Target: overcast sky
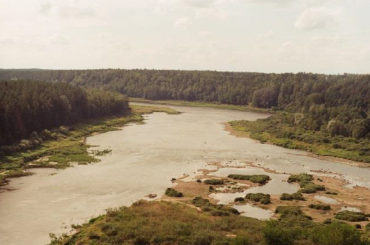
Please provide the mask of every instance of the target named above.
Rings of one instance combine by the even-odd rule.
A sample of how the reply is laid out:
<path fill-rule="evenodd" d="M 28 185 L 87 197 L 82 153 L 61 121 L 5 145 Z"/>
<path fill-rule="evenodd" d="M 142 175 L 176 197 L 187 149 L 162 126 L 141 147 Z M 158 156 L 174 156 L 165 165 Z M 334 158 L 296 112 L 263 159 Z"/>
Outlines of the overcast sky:
<path fill-rule="evenodd" d="M 90 69 L 97 68 L 127 68 L 170 69 L 273 72 L 370 73 L 370 0 L 0 0 L 0 68 Z"/>

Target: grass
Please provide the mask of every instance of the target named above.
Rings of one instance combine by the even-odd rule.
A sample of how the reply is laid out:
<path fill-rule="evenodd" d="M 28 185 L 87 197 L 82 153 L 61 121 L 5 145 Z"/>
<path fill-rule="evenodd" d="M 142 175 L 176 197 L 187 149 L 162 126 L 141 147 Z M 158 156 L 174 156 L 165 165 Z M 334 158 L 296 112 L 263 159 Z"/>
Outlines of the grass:
<path fill-rule="evenodd" d="M 366 233 L 360 231 L 353 226 L 337 221 L 322 223 L 315 223 L 297 206 L 278 206 L 275 212 L 279 215 L 278 220 L 262 221 L 237 215 L 230 207 L 212 204 L 206 199 L 198 197 L 191 202 L 198 210 L 187 204 L 159 201 L 140 201 L 135 203 L 130 207 L 123 207 L 109 210 L 103 215 L 93 218 L 88 222 L 82 225 L 73 225 L 75 231 L 73 235 L 63 235 L 59 237 L 52 235 L 51 245 L 78 245 L 82 244 L 93 245 L 123 244 L 144 245 L 154 244 L 169 245 L 273 245 L 370 245 Z"/>
<path fill-rule="evenodd" d="M 303 150 L 321 156 L 335 157 L 354 161 L 370 163 L 370 139 L 358 139 L 350 137 L 336 136 L 330 136 L 326 131 L 317 131 L 307 130 L 297 125 L 290 124 L 285 122 L 287 118 L 291 117 L 292 115 L 288 113 L 277 113 L 270 117 L 265 119 L 259 119 L 256 121 L 250 121 L 242 120 L 229 122 L 230 126 L 236 131 L 242 132 L 247 137 L 258 140 L 262 143 L 269 143 L 286 148 Z"/>
<path fill-rule="evenodd" d="M 263 245 L 263 235 L 264 223 L 254 219 L 234 215 L 230 216 L 215 217 L 180 203 L 158 202 L 153 202 L 139 201 L 128 208 L 124 207 L 107 211 L 106 215 L 100 216 L 79 228 L 76 234 L 72 236 L 63 236 L 59 238 L 53 236 L 52 245 L 73 244 L 99 244 L 103 245 L 114 244 L 166 244 L 183 245 L 187 244 L 208 245 L 227 245 L 250 244 Z"/>
<path fill-rule="evenodd" d="M 267 175 L 244 175 L 230 174 L 232 175 L 228 175 L 228 178 L 239 180 L 245 180 L 250 181 L 254 183 L 265 184 L 270 180 L 270 177 Z"/>
<path fill-rule="evenodd" d="M 130 102 L 146 103 L 164 105 L 184 106 L 193 107 L 203 107 L 233 110 L 244 111 L 265 112 L 270 112 L 270 110 L 261 108 L 257 108 L 249 105 L 247 106 L 235 105 L 216 103 L 197 101 L 192 101 L 170 100 L 150 100 L 138 98 L 130 98 Z"/>
<path fill-rule="evenodd" d="M 95 156 L 108 153 L 109 149 L 90 154 L 88 150 L 91 146 L 85 143 L 85 138 L 94 134 L 103 133 L 110 131 L 120 130 L 120 127 L 133 122 L 138 123 L 142 123 L 144 119 L 142 115 L 155 112 L 162 112 L 170 114 L 178 114 L 179 112 L 169 108 L 164 108 L 148 106 L 137 106 L 133 105 L 130 114 L 119 116 L 87 121 L 79 124 L 73 125 L 73 130 L 66 135 L 59 135 L 57 140 L 49 140 L 44 142 L 36 148 L 6 156 L 0 157 L 0 185 L 5 184 L 7 178 L 24 176 L 30 174 L 24 170 L 31 168 L 65 168 L 70 167 L 73 163 L 80 164 L 88 164 L 100 161 Z M 14 171 L 23 174 L 14 175 Z"/>

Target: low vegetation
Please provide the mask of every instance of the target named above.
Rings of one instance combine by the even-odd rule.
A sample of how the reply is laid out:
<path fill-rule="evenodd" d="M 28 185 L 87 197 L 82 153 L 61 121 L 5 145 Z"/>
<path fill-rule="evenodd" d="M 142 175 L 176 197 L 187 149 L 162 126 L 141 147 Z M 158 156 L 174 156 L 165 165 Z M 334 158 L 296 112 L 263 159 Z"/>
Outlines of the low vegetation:
<path fill-rule="evenodd" d="M 207 199 L 205 199 L 201 197 L 197 197 L 192 200 L 192 204 L 196 207 L 200 208 L 203 211 L 211 215 L 212 216 L 222 216 L 239 215 L 239 212 L 235 209 L 226 205 L 220 205 L 222 204 L 215 205 L 217 204 L 213 204 Z"/>
<path fill-rule="evenodd" d="M 346 211 L 341 211 L 336 214 L 335 217 L 335 218 L 339 220 L 343 220 L 353 222 L 368 221 L 368 219 L 366 215 L 364 213 L 360 212 L 356 212 L 345 210 Z"/>
<path fill-rule="evenodd" d="M 250 200 L 255 202 L 259 202 L 266 205 L 271 203 L 271 198 L 269 194 L 257 193 L 248 193 L 245 197 L 246 200 Z"/>
<path fill-rule="evenodd" d="M 278 245 L 369 245 L 366 235 L 353 226 L 336 221 L 327 222 L 323 224 L 314 223 L 309 216 L 305 215 L 299 207 L 283 206 L 277 207 L 276 212 L 279 216 L 278 220 L 263 221 L 236 215 L 236 211 L 223 215 L 214 216 L 210 210 L 217 209 L 217 205 L 211 204 L 209 200 L 198 197 L 192 201 L 193 205 L 201 209 L 201 211 L 182 203 L 138 201 L 128 208 L 124 207 L 108 210 L 106 214 L 92 219 L 87 223 L 81 226 L 75 226 L 75 235 L 63 235 L 59 237 L 52 235 L 51 245 L 98 244 L 106 245 L 111 244 L 136 244 L 140 245 L 159 244 L 167 245 L 171 244 L 182 245 Z"/>
<path fill-rule="evenodd" d="M 263 238 L 262 232 L 264 224 L 257 220 L 234 215 L 230 216 L 214 217 L 210 216 L 209 212 L 201 213 L 195 209 L 184 205 L 165 202 L 151 202 L 139 201 L 128 208 L 124 207 L 107 211 L 107 214 L 99 217 L 88 223 L 83 225 L 76 234 L 70 237 L 64 236 L 58 238 L 54 236 L 51 245 L 72 244 L 99 244 L 103 245 L 114 244 L 133 244 L 138 245 L 161 244 L 172 244 L 185 245 L 189 244 L 210 245 L 217 245 L 262 244 Z M 202 203 L 202 207 L 209 204 Z M 233 236 L 228 236 L 228 234 L 233 234 Z"/>
<path fill-rule="evenodd" d="M 183 197 L 183 193 L 180 192 L 175 190 L 176 189 L 171 188 L 167 188 L 165 192 L 165 196 L 166 195 L 170 197 Z"/>
<path fill-rule="evenodd" d="M 295 182 L 299 183 L 304 182 L 309 182 L 313 180 L 313 176 L 309 174 L 303 173 L 296 175 L 291 175 L 288 179 L 288 183 L 291 183 Z"/>
<path fill-rule="evenodd" d="M 224 180 L 220 179 L 208 179 L 204 181 L 205 184 L 210 185 L 222 185 L 224 184 Z"/>
<path fill-rule="evenodd" d="M 242 175 L 232 174 L 227 177 L 229 178 L 237 180 L 245 180 L 250 181 L 254 183 L 265 184 L 270 180 L 270 177 L 267 175 Z"/>
<path fill-rule="evenodd" d="M 330 205 L 314 204 L 310 204 L 308 207 L 312 209 L 323 210 L 330 210 L 331 208 L 331 206 Z"/>
<path fill-rule="evenodd" d="M 300 190 L 301 193 L 305 193 L 309 194 L 311 193 L 315 193 L 319 191 L 324 191 L 326 190 L 325 186 L 315 184 L 312 182 L 301 182 L 300 185 L 301 189 Z"/>
<path fill-rule="evenodd" d="M 275 114 L 269 118 L 265 119 L 260 119 L 256 121 L 236 121 L 230 122 L 230 124 L 234 130 L 239 131 L 246 132 L 249 137 L 258 140 L 262 143 L 269 143 L 286 148 L 304 150 L 322 156 L 328 156 L 341 158 L 356 161 L 370 163 L 370 139 L 365 137 L 362 138 L 339 135 L 330 131 L 338 129 L 332 129 L 339 122 L 334 120 L 321 130 L 309 130 L 304 126 L 300 127 L 300 117 L 304 117 L 304 115 L 284 112 Z M 354 127 L 358 124 L 353 123 Z"/>
<path fill-rule="evenodd" d="M 287 201 L 297 200 L 300 201 L 305 201 L 305 199 L 301 193 L 302 192 L 295 192 L 297 193 L 290 194 L 284 193 L 280 196 L 280 200 Z"/>

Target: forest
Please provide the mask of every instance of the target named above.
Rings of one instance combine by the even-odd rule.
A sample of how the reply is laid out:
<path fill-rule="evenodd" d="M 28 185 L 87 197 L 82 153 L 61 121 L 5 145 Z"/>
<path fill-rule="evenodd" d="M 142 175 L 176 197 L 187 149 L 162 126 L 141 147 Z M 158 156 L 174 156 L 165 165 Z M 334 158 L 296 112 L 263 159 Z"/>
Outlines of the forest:
<path fill-rule="evenodd" d="M 294 113 L 295 120 L 291 120 L 291 125 L 307 130 L 325 132 L 332 136 L 354 137 L 358 139 L 370 137 L 370 75 L 329 75 L 306 73 L 290 74 L 275 74 L 228 72 L 202 71 L 152 70 L 131 70 L 108 69 L 104 70 L 0 70 L 0 80 L 14 80 L 27 79 L 51 82 L 57 81 L 86 87 L 99 88 L 111 91 L 115 91 L 130 97 L 158 100 L 175 100 L 198 101 L 238 105 L 249 105 L 259 108 L 264 108 Z"/>
<path fill-rule="evenodd" d="M 27 143 L 31 142 L 34 145 L 38 145 L 44 139 L 52 138 L 52 133 L 48 130 L 58 127 L 72 125 L 84 120 L 126 113 L 129 109 L 128 100 L 120 94 L 91 88 L 85 89 L 66 83 L 56 83 L 33 81 L 2 81 L 0 84 L 0 146 L 3 153 L 7 154 L 18 150 L 13 147 L 28 148 L 27 145 L 9 146 L 18 142 L 22 139 L 30 139 Z"/>

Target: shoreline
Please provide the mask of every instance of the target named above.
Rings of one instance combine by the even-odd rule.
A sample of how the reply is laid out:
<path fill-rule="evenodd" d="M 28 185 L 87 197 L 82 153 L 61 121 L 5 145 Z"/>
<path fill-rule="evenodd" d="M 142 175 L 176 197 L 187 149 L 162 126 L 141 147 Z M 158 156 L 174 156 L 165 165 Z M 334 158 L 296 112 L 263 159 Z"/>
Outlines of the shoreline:
<path fill-rule="evenodd" d="M 6 189 L 12 178 L 18 178 L 32 176 L 33 174 L 30 170 L 38 168 L 43 168 L 64 169 L 72 166 L 76 164 L 83 165 L 91 164 L 99 161 L 97 157 L 100 153 L 92 153 L 87 150 L 92 146 L 86 144 L 86 138 L 89 137 L 111 131 L 120 130 L 125 126 L 131 123 L 143 123 L 144 119 L 143 115 L 157 112 L 161 112 L 169 114 L 180 114 L 178 111 L 168 108 L 152 106 L 140 106 L 135 105 L 131 106 L 132 110 L 130 114 L 120 116 L 97 119 L 77 124 L 71 127 L 77 128 L 69 133 L 71 135 L 64 136 L 60 139 L 56 140 L 50 140 L 45 142 L 38 148 L 16 153 L 16 154 L 3 157 L 14 159 L 9 164 L 15 164 L 15 161 L 23 161 L 24 154 L 30 155 L 34 154 L 37 157 L 33 160 L 23 163 L 21 167 L 9 171 L 4 169 L 0 174 L 0 189 Z M 71 157 L 77 158 L 77 160 L 59 159 L 56 152 L 64 150 L 67 155 L 70 153 L 66 148 L 77 149 L 83 151 Z M 60 161 L 53 161 L 53 158 L 56 158 Z"/>
<path fill-rule="evenodd" d="M 331 156 L 323 156 L 315 154 L 311 152 L 306 151 L 297 149 L 290 149 L 292 150 L 301 151 L 305 153 L 303 154 L 298 154 L 298 153 L 295 155 L 302 155 L 307 156 L 318 159 L 323 160 L 339 163 L 362 168 L 370 168 L 370 164 L 362 162 L 358 162 L 351 160 L 343 158 Z M 232 135 L 239 138 L 247 138 L 255 142 L 260 143 L 262 143 L 258 140 L 252 138 L 248 132 L 244 131 L 240 131 L 235 129 L 231 126 L 229 122 L 225 122 L 227 123 L 224 123 L 224 130 L 228 132 Z M 270 142 L 266 142 L 262 144 L 264 144 L 273 145 L 277 147 L 280 147 L 284 149 L 288 149 L 290 148 L 285 148 L 274 144 Z"/>
<path fill-rule="evenodd" d="M 161 105 L 180 106 L 191 107 L 197 107 L 210 108 L 223 109 L 230 110 L 245 111 L 262 113 L 269 114 L 273 114 L 272 110 L 266 109 L 258 108 L 250 106 L 245 106 L 226 104 L 216 103 L 197 101 L 193 101 L 171 100 L 150 100 L 138 98 L 130 98 L 129 102 L 140 103 L 150 104 Z"/>

